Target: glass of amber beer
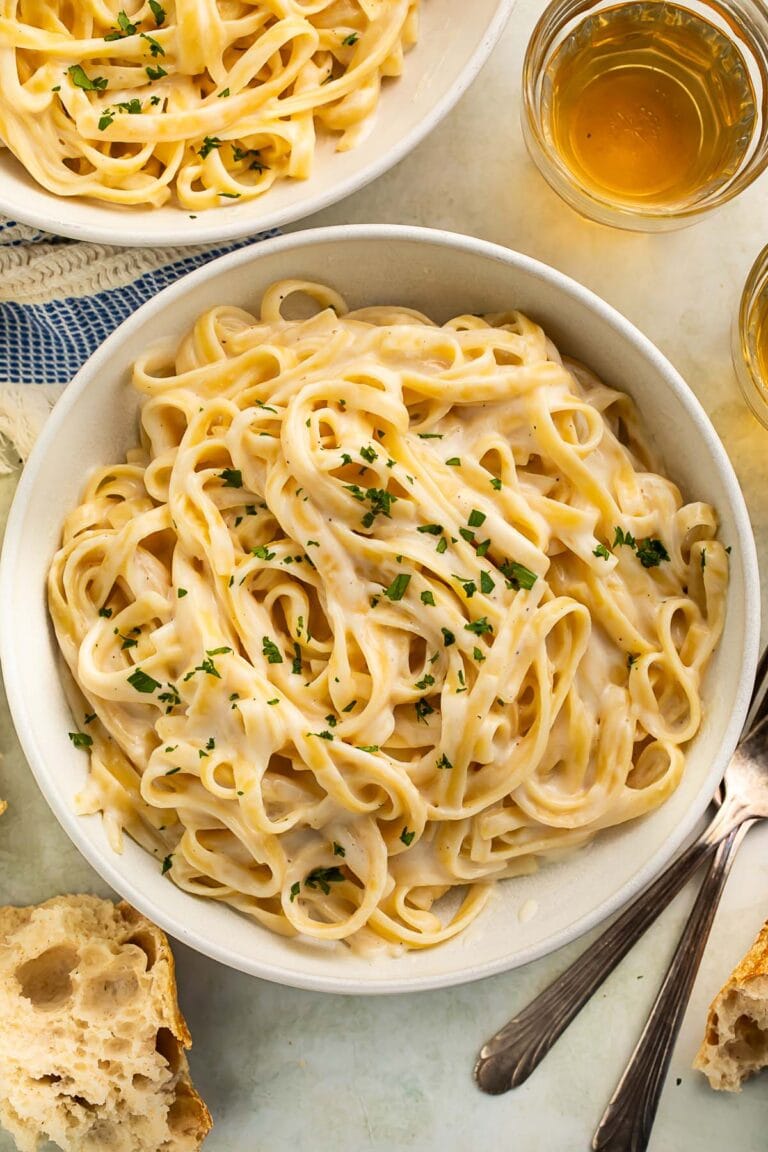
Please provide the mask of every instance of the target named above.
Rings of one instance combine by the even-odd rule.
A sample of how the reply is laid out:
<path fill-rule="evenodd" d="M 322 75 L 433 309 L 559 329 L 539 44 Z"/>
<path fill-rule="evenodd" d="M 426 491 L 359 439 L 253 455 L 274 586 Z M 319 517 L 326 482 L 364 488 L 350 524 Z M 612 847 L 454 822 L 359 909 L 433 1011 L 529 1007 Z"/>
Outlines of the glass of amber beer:
<path fill-rule="evenodd" d="M 761 174 L 768 161 L 768 8 L 762 0 L 634 0 L 628 4 L 597 0 L 554 0 L 541 16 L 528 47 L 523 74 L 523 127 L 529 153 L 551 186 L 578 212 L 603 223 L 636 230 L 663 230 L 692 223 L 698 215 L 729 200 Z"/>

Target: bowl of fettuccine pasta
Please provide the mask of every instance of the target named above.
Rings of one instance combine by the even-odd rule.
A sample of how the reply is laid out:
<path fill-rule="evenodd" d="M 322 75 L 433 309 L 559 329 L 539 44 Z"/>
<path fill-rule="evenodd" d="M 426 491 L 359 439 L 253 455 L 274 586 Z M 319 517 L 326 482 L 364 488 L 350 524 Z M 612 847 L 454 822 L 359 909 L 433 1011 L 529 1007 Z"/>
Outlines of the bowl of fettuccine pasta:
<path fill-rule="evenodd" d="M 67 388 L 24 471 L 9 521 L 0 575 L 0 632 L 4 678 L 17 731 L 45 796 L 70 837 L 113 887 L 177 938 L 227 964 L 280 982 L 340 992 L 404 991 L 457 983 L 514 967 L 559 947 L 609 915 L 654 876 L 690 834 L 719 781 L 744 721 L 756 659 L 759 615 L 755 549 L 742 497 L 728 458 L 693 393 L 649 341 L 610 307 L 567 277 L 522 255 L 470 238 L 406 227 L 370 226 L 300 233 L 222 257 L 162 292 L 115 331 Z"/>
<path fill-rule="evenodd" d="M 0 214 L 52 233 L 102 243 L 135 246 L 210 244 L 252 235 L 309 215 L 357 190 L 400 160 L 439 122 L 475 78 L 507 22 L 515 0 L 288 0 L 279 4 L 250 0 L 113 0 L 72 4 L 67 0 L 17 0 L 0 19 Z"/>

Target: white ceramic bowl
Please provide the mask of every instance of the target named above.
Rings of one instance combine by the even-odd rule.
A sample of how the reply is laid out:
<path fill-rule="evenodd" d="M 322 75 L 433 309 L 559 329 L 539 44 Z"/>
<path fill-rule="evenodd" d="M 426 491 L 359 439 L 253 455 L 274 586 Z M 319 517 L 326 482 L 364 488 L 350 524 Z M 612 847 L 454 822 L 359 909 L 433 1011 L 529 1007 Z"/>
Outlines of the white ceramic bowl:
<path fill-rule="evenodd" d="M 744 719 L 755 668 L 759 627 L 759 589 L 754 543 L 744 502 L 727 456 L 701 407 L 680 376 L 644 336 L 600 299 L 560 273 L 529 258 L 472 238 L 407 227 L 362 226 L 297 233 L 222 257 L 161 292 L 120 327 L 82 369 L 54 411 L 23 474 L 8 524 L 0 573 L 0 652 L 8 697 L 21 742 L 41 788 L 65 831 L 107 882 L 172 935 L 227 965 L 283 983 L 338 992 L 398 992 L 460 983 L 520 965 L 565 944 L 613 912 L 656 875 L 694 828 L 725 769 Z M 413 306 L 440 320 L 459 313 L 520 308 L 539 320 L 561 348 L 592 366 L 603 378 L 634 395 L 670 472 L 687 494 L 709 501 L 720 511 L 722 539 L 733 546 L 726 629 L 705 684 L 705 723 L 689 750 L 687 771 L 678 790 L 662 808 L 640 821 L 608 832 L 587 848 L 535 875 L 500 884 L 489 907 L 461 937 L 433 949 L 373 961 L 280 938 L 222 905 L 187 895 L 161 876 L 155 859 L 129 840 L 121 857 L 110 850 L 99 818 L 73 816 L 73 797 L 84 784 L 87 759 L 66 740 L 71 721 L 59 675 L 56 646 L 46 612 L 44 584 L 65 513 L 77 502 L 87 473 L 94 467 L 119 460 L 136 439 L 137 398 L 128 385 L 129 367 L 139 349 L 164 337 L 180 338 L 200 312 L 221 302 L 254 309 L 265 286 L 281 276 L 320 279 L 339 289 L 353 306 L 389 302 Z M 536 901 L 538 914 L 522 924 L 517 913 L 528 900 Z"/>
<path fill-rule="evenodd" d="M 281 180 L 260 199 L 196 213 L 173 207 L 128 209 L 79 198 L 57 197 L 36 184 L 10 153 L 0 148 L 0 214 L 58 235 L 114 245 L 140 246 L 212 244 L 248 236 L 306 217 L 355 192 L 399 162 L 441 121 L 476 77 L 506 25 L 516 0 L 422 0 L 419 41 L 407 55 L 403 77 L 385 83 L 372 129 L 354 150 L 337 154 L 333 140 L 319 142 L 311 178 L 304 181 Z"/>

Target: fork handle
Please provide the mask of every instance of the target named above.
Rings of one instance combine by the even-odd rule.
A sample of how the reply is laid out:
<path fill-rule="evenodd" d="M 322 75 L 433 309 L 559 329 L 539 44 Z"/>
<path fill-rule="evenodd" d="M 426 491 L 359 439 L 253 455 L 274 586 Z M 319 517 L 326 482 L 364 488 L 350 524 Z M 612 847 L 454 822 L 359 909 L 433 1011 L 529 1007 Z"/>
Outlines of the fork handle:
<path fill-rule="evenodd" d="M 700 837 L 640 895 L 598 939 L 532 1002 L 495 1034 L 481 1050 L 473 1072 L 481 1090 L 493 1095 L 500 1094 L 523 1083 L 532 1073 L 560 1036 L 598 988 L 719 843 L 744 817 L 737 806 L 726 802 Z"/>
<path fill-rule="evenodd" d="M 746 821 L 721 842 L 711 863 L 641 1036 L 598 1126 L 592 1142 L 593 1152 L 646 1152 L 672 1053 L 717 908 L 736 852 L 752 821 Z"/>

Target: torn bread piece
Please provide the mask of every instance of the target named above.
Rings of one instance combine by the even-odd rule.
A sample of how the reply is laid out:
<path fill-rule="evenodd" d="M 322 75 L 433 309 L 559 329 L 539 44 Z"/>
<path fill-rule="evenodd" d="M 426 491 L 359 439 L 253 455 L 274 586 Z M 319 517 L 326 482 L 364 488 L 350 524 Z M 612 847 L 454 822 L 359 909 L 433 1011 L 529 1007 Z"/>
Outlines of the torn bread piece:
<path fill-rule="evenodd" d="M 739 1092 L 745 1079 L 768 1065 L 768 921 L 747 953 L 709 1007 L 705 1038 L 692 1066 L 704 1073 L 713 1089 Z"/>
<path fill-rule="evenodd" d="M 184 1051 L 192 1041 L 177 1002 L 173 955 L 164 933 L 129 905 L 86 895 L 56 897 L 36 907 L 0 907 L 0 1122 L 13 1136 L 22 1152 L 33 1152 L 46 1137 L 68 1152 L 196 1152 L 211 1127 L 210 1113 L 192 1085 Z"/>

